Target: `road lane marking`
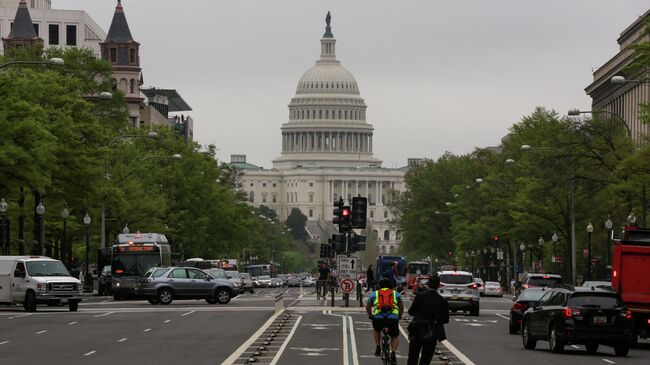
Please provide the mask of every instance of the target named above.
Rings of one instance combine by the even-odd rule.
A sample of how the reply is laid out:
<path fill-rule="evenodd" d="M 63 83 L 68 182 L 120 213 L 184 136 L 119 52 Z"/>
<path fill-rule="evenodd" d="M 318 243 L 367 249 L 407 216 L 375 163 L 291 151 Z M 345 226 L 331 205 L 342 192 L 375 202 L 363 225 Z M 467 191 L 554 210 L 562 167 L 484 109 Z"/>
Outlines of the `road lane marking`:
<path fill-rule="evenodd" d="M 0 345 L 3 345 L 8 343 L 11 341 L 2 341 L 4 342 L 0 342 Z"/>
<path fill-rule="evenodd" d="M 293 327 L 285 340 L 281 346 L 278 350 L 275 356 L 271 362 L 270 365 L 275 365 L 278 361 L 285 350 L 288 344 L 292 338 L 302 318 L 302 316 L 298 316 L 298 317 Z"/>
<path fill-rule="evenodd" d="M 346 316 L 346 317 L 349 322 L 349 326 L 350 338 L 352 353 L 352 361 L 354 365 L 359 365 L 357 347 L 354 329 L 353 321 L 351 316 Z"/>
<path fill-rule="evenodd" d="M 611 364 L 615 364 L 615 362 L 607 359 L 602 359 L 603 361 L 608 363 Z"/>
<path fill-rule="evenodd" d="M 167 319 L 169 320 L 166 320 L 162 323 L 168 323 L 172 320 Z"/>
<path fill-rule="evenodd" d="M 220 365 L 228 365 L 232 364 L 260 337 L 275 320 L 281 314 L 286 311 L 282 310 L 274 314 L 269 318 L 265 324 L 261 326 L 258 330 L 225 360 Z"/>
<path fill-rule="evenodd" d="M 500 317 L 505 319 L 510 320 L 510 318 L 511 317 L 507 316 L 497 313 L 496 315 Z"/>
<path fill-rule="evenodd" d="M 460 361 L 466 365 L 475 365 L 469 358 L 457 349 L 447 340 L 444 340 L 440 342 L 442 344 L 457 357 Z"/>
<path fill-rule="evenodd" d="M 349 348 L 348 339 L 347 322 L 346 317 L 343 315 L 339 315 L 342 319 L 343 323 L 342 329 L 343 333 L 343 365 L 349 365 Z"/>
<path fill-rule="evenodd" d="M 79 323 L 76 321 L 72 321 L 74 322 L 69 322 L 68 325 L 73 325 Z"/>
<path fill-rule="evenodd" d="M 108 312 L 106 313 L 105 313 L 98 315 L 93 316 L 96 318 L 100 317 L 107 316 L 114 313 L 115 312 Z"/>
<path fill-rule="evenodd" d="M 127 340 L 127 338 L 123 338 L 117 341 L 118 342 L 123 342 Z"/>
<path fill-rule="evenodd" d="M 195 312 L 195 310 L 189 312 L 182 314 L 180 315 L 182 316 L 186 316 Z"/>
<path fill-rule="evenodd" d="M 36 334 L 42 334 L 47 332 L 47 330 L 43 330 L 36 332 Z"/>
<path fill-rule="evenodd" d="M 580 347 L 576 345 L 571 345 L 571 347 L 573 347 L 575 349 L 580 349 Z"/>
<path fill-rule="evenodd" d="M 143 332 L 147 332 L 151 331 L 151 328 L 148 328 L 143 331 Z"/>
<path fill-rule="evenodd" d="M 83 355 L 84 356 L 89 356 L 97 352 L 94 350 L 92 351 L 91 351 Z"/>
<path fill-rule="evenodd" d="M 7 319 L 10 320 L 16 318 L 20 318 L 30 316 L 31 314 L 32 313 L 28 313 L 26 314 L 18 315 L 10 317 Z"/>

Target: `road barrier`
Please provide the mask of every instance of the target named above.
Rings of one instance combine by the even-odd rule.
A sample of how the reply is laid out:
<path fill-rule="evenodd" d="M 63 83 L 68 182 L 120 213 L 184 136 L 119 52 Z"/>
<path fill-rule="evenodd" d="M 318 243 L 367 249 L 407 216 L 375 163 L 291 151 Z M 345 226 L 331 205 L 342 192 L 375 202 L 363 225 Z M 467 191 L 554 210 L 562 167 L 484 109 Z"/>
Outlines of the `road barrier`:
<path fill-rule="evenodd" d="M 284 293 L 280 293 L 275 296 L 275 312 L 278 313 L 284 309 Z"/>

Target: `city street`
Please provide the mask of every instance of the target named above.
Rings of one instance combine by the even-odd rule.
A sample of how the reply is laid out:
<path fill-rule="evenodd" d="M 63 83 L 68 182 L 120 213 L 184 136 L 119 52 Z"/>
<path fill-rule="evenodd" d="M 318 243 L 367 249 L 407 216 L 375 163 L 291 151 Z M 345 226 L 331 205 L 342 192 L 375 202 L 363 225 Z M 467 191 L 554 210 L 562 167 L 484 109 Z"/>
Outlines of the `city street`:
<path fill-rule="evenodd" d="M 169 306 L 151 305 L 144 301 L 114 301 L 109 297 L 86 297 L 76 314 L 62 308 L 39 306 L 37 313 L 27 314 L 19 307 L 0 307 L 0 364 L 22 363 L 31 364 L 47 362 L 55 356 L 58 363 L 75 364 L 85 363 L 104 364 L 141 362 L 163 364 L 176 364 L 190 359 L 194 364 L 243 364 L 270 336 L 271 330 L 280 329 L 256 359 L 259 364 L 375 364 L 380 361 L 374 357 L 370 323 L 358 301 L 351 301 L 351 307 L 343 309 L 340 297 L 333 308 L 323 301 L 316 301 L 312 288 L 304 288 L 302 297 L 300 288 L 278 288 L 274 289 L 258 289 L 255 293 L 238 296 L 228 305 L 210 305 L 202 301 L 175 301 Z M 546 342 L 540 341 L 537 350 L 523 350 L 520 336 L 507 334 L 507 317 L 511 299 L 507 298 L 482 298 L 480 317 L 453 314 L 447 329 L 448 341 L 439 346 L 441 352 L 435 356 L 434 363 L 444 364 L 446 359 L 452 363 L 481 364 L 519 364 L 525 353 L 526 365 L 557 363 L 588 364 L 646 364 L 650 358 L 650 346 L 647 341 L 624 358 L 617 358 L 609 347 L 601 347 L 597 355 L 588 355 L 584 348 L 568 346 L 564 354 L 551 354 Z M 401 322 L 402 332 L 397 363 L 406 363 L 408 345 L 406 337 L 407 318 Z M 278 294 L 284 294 L 284 311 L 275 313 L 275 301 Z M 284 320 L 284 327 L 276 326 Z M 407 298 L 406 309 L 411 304 Z"/>

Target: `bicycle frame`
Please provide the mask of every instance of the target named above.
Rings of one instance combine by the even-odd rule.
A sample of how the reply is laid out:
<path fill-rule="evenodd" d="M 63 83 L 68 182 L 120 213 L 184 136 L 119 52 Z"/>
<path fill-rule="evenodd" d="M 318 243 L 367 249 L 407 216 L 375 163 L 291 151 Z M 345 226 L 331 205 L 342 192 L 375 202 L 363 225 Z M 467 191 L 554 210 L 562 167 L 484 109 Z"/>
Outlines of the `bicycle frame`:
<path fill-rule="evenodd" d="M 391 340 L 388 333 L 388 328 L 383 328 L 382 330 L 381 347 L 381 356 L 382 362 L 384 365 L 388 365 L 389 364 L 390 354 L 390 346 Z"/>

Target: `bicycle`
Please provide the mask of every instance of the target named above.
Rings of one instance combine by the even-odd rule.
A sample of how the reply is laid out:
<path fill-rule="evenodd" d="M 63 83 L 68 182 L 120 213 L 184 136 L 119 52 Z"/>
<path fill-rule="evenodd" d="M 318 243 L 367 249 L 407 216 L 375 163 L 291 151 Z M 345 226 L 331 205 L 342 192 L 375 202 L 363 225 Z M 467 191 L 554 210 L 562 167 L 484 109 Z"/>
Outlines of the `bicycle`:
<path fill-rule="evenodd" d="M 381 345 L 381 357 L 382 362 L 384 365 L 388 365 L 390 362 L 390 346 L 391 340 L 389 334 L 388 328 L 383 328 L 382 330 Z"/>
<path fill-rule="evenodd" d="M 316 284 L 316 288 L 317 300 L 324 299 L 326 298 L 327 283 L 326 280 L 317 280 Z"/>

